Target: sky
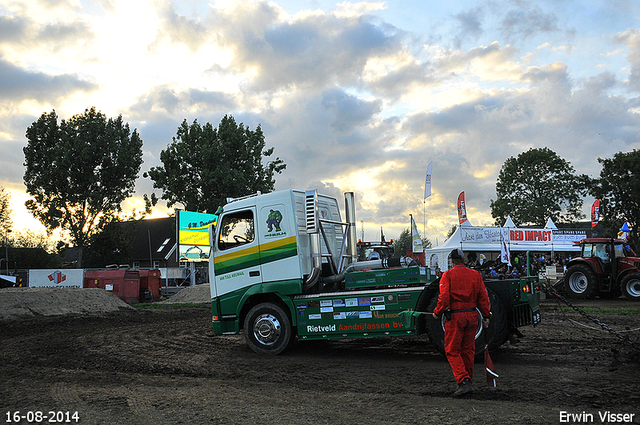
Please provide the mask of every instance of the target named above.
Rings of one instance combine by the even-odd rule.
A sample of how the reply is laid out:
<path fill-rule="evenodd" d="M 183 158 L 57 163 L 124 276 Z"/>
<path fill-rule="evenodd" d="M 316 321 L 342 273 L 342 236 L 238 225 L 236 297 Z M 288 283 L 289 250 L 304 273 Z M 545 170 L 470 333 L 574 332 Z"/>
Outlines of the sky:
<path fill-rule="evenodd" d="M 598 160 L 640 147 L 640 2 L 630 0 L 584 1 L 572 0 L 431 2 L 408 0 L 360 2 L 310 0 L 253 1 L 249 0 L 95 0 L 0 0 L 0 184 L 11 193 L 14 228 L 45 229 L 23 208 L 28 196 L 23 185 L 25 130 L 44 113 L 54 111 L 64 120 L 93 106 L 111 118 L 120 115 L 142 137 L 144 160 L 134 196 L 125 202 L 124 209 L 142 208 L 142 196 L 153 191 L 152 182 L 141 174 L 160 163 L 160 152 L 168 146 L 182 121 L 217 124 L 227 113 L 251 129 L 261 126 L 268 147 L 288 165 L 276 179 L 276 189 L 313 189 L 343 199 L 343 191 L 355 191 L 357 234 L 367 240 L 379 240 L 381 227 L 387 239 L 398 237 L 413 215 L 420 231 L 436 245 L 457 222 L 456 200 L 464 190 L 469 221 L 477 226 L 494 224 L 490 209 L 498 174 L 505 160 L 533 148 L 547 147 L 569 162 L 577 173 L 598 177 L 602 167 Z M 429 162 L 433 160 L 432 195 L 424 200 L 425 173 Z M 154 217 L 168 213 L 163 202 L 154 209 Z M 585 198 L 584 213 L 588 214 L 593 199 Z"/>

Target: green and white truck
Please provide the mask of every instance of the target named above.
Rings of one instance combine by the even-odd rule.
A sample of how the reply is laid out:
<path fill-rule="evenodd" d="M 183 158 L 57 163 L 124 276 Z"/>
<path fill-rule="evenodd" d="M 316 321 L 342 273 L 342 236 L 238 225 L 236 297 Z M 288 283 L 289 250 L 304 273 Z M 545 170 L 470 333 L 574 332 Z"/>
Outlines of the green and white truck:
<path fill-rule="evenodd" d="M 432 312 L 438 297 L 438 278 L 431 271 L 409 258 L 357 261 L 354 197 L 352 192 L 345 193 L 345 221 L 341 219 L 337 198 L 318 194 L 316 190 L 286 190 L 228 200 L 218 218 L 217 225 L 209 227 L 211 250 L 209 269 L 212 304 L 212 322 L 215 335 L 238 334 L 242 331 L 249 346 L 257 353 L 272 355 L 280 354 L 296 340 L 418 335 L 426 333 L 433 344 L 443 353 L 444 340 L 443 321 L 419 312 Z M 490 348 L 501 345 L 522 326 L 537 324 L 540 320 L 539 302 L 540 290 L 535 277 L 526 277 L 521 279 L 485 281 L 492 307 L 493 316 L 489 329 L 483 329 L 479 319 L 477 336 L 477 353 L 484 351 L 485 331 Z"/>

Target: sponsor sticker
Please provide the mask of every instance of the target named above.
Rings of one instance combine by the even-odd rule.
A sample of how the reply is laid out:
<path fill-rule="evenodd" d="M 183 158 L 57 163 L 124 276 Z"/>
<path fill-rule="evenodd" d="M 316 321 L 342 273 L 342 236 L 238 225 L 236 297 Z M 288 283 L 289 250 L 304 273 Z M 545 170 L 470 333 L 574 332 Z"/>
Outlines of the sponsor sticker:
<path fill-rule="evenodd" d="M 317 325 L 307 325 L 307 332 L 312 333 L 336 332 L 336 325 L 334 324 L 332 325 L 319 326 Z"/>
<path fill-rule="evenodd" d="M 337 299 L 333 300 L 333 307 L 337 308 L 344 307 L 345 307 L 345 301 L 342 299 Z"/>
<path fill-rule="evenodd" d="M 346 307 L 357 307 L 358 305 L 358 299 L 356 298 L 347 298 L 349 299 L 345 299 L 345 303 Z"/>
<path fill-rule="evenodd" d="M 365 297 L 363 298 L 358 298 L 358 306 L 367 306 L 371 305 L 371 298 L 369 297 Z"/>
<path fill-rule="evenodd" d="M 385 310 L 386 306 L 384 305 L 371 305 L 370 308 L 371 311 L 378 310 Z"/>
<path fill-rule="evenodd" d="M 412 300 L 411 299 L 411 294 L 398 294 L 398 301 L 403 302 Z"/>
<path fill-rule="evenodd" d="M 332 300 L 324 300 L 320 301 L 320 307 L 329 307 L 333 306 Z"/>
<path fill-rule="evenodd" d="M 385 298 L 385 303 L 388 304 L 397 304 L 398 301 L 394 295 L 387 295 L 386 300 Z"/>
<path fill-rule="evenodd" d="M 340 312 L 338 313 L 334 313 L 334 320 L 339 320 L 346 319 L 346 316 L 345 312 Z"/>
<path fill-rule="evenodd" d="M 359 312 L 357 311 L 350 311 L 345 313 L 347 319 L 355 319 L 359 318 Z"/>
<path fill-rule="evenodd" d="M 371 303 L 383 303 L 384 301 L 384 296 L 374 296 L 376 297 L 371 297 Z"/>
<path fill-rule="evenodd" d="M 333 311 L 333 307 L 321 307 L 320 310 L 321 313 L 332 313 Z"/>
<path fill-rule="evenodd" d="M 322 315 L 320 314 L 309 314 L 308 316 L 309 320 L 320 320 L 322 317 Z"/>
<path fill-rule="evenodd" d="M 361 311 L 363 312 L 359 312 L 359 317 L 360 319 L 371 318 L 373 317 L 371 311 Z"/>

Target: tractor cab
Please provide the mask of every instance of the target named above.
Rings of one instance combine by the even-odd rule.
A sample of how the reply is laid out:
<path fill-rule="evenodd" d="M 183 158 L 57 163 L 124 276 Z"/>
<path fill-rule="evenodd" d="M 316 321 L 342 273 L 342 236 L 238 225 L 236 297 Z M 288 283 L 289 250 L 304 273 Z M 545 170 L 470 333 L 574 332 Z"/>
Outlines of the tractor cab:
<path fill-rule="evenodd" d="M 633 300 L 640 300 L 640 258 L 635 258 L 634 254 L 627 247 L 625 239 L 591 238 L 580 240 L 581 250 L 581 256 L 573 259 L 567 264 L 567 272 L 565 276 L 565 289 L 568 295 L 577 298 L 591 298 L 598 296 L 605 298 L 612 298 L 621 295 Z"/>

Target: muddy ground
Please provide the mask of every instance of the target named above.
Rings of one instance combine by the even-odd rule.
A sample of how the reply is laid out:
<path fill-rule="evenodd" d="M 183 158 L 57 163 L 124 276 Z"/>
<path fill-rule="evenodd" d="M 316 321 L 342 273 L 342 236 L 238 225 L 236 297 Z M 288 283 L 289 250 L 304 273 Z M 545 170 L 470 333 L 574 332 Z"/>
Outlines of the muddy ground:
<path fill-rule="evenodd" d="M 300 342 L 285 354 L 270 359 L 251 352 L 241 336 L 214 336 L 210 325 L 211 313 L 207 306 L 124 311 L 99 317 L 74 316 L 24 319 L 0 322 L 0 421 L 5 424 L 17 410 L 24 416 L 29 411 L 78 412 L 79 424 L 537 424 L 578 423 L 577 418 L 563 415 L 581 415 L 582 422 L 603 424 L 599 416 L 609 413 L 633 415 L 633 423 L 640 423 L 640 366 L 637 353 L 581 317 L 549 300 L 543 301 L 543 323 L 536 328 L 522 328 L 525 337 L 515 344 L 508 343 L 491 354 L 500 376 L 497 389 L 486 387 L 482 363 L 476 363 L 475 392 L 462 400 L 450 397 L 455 385 L 448 363 L 424 338 L 416 337 Z M 640 316 L 598 315 L 600 319 L 640 344 Z M 640 308 L 639 304 L 618 300 L 581 301 L 580 305 Z"/>

